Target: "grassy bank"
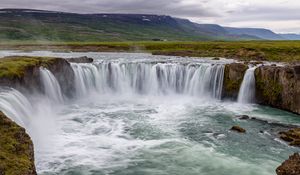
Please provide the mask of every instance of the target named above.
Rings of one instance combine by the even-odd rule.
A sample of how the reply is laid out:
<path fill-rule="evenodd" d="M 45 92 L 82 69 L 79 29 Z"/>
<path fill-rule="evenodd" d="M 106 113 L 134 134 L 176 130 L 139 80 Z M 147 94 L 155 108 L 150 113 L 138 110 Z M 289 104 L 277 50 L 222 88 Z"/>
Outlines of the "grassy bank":
<path fill-rule="evenodd" d="M 214 42 L 88 42 L 74 42 L 64 43 L 42 42 L 38 43 L 34 42 L 24 42 L 20 43 L 16 42 L 6 43 L 0 43 L 0 49 L 4 50 L 9 49 L 15 49 L 28 51 L 37 50 L 67 51 L 80 51 L 84 52 L 88 51 L 107 52 L 121 51 L 126 52 L 148 52 L 157 55 L 191 56 L 200 57 L 223 57 L 244 60 L 266 60 L 271 61 L 300 62 L 300 41 L 237 41 L 233 42 L 221 41 L 216 41 Z"/>
<path fill-rule="evenodd" d="M 23 76 L 27 68 L 28 69 L 30 67 L 39 66 L 43 66 L 47 67 L 47 65 L 51 63 L 56 58 L 38 57 L 6 57 L 1 59 L 0 60 L 0 78 L 4 77 L 13 78 L 18 78 Z"/>

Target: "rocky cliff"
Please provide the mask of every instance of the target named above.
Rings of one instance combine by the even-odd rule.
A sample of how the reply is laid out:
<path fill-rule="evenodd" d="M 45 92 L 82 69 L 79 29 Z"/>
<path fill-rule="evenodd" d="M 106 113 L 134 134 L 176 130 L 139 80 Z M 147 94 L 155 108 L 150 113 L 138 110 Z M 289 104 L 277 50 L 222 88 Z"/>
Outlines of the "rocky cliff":
<path fill-rule="evenodd" d="M 245 73 L 248 68 L 248 66 L 244 64 L 240 63 L 231 63 L 233 64 L 229 64 L 225 65 L 224 78 L 223 90 L 222 95 L 223 98 L 237 99 L 241 83 L 242 83 L 243 79 Z"/>
<path fill-rule="evenodd" d="M 257 68 L 255 72 L 256 84 L 256 97 L 257 103 L 289 111 L 300 114 L 300 66 L 286 66 L 282 67 L 276 66 L 262 66 Z"/>
<path fill-rule="evenodd" d="M 33 144 L 30 138 L 26 132 L 24 128 L 22 128 L 9 119 L 0 111 L 0 175 L 36 175 L 35 165 L 34 164 L 34 155 Z"/>
<path fill-rule="evenodd" d="M 71 67 L 69 62 L 64 59 L 60 58 L 35 57 L 23 57 L 17 56 L 19 57 L 11 57 L 1 58 L 0 63 L 0 86 L 7 86 L 15 88 L 19 90 L 32 93 L 37 91 L 38 92 L 43 91 L 41 84 L 40 73 L 39 69 L 41 66 L 47 68 L 52 72 L 59 82 L 61 86 L 62 90 L 67 96 L 71 96 L 74 88 L 74 73 Z"/>
<path fill-rule="evenodd" d="M 261 66 L 255 70 L 256 88 L 256 103 L 281 109 L 300 114 L 300 66 L 292 65 L 288 65 L 286 66 Z M 222 95 L 223 99 L 228 98 L 235 100 L 237 98 L 240 86 L 243 80 L 244 74 L 248 67 L 246 64 L 239 63 L 225 64 L 224 82 Z"/>

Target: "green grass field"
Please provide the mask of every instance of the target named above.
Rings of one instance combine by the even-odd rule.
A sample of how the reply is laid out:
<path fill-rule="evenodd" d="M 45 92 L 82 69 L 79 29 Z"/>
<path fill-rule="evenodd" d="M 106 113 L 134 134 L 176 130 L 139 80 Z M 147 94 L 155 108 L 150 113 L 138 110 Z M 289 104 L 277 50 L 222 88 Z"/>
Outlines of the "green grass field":
<path fill-rule="evenodd" d="M 16 42 L 0 43 L 0 49 L 3 50 L 11 49 L 28 51 L 37 50 L 67 51 L 79 51 L 83 52 L 87 51 L 104 52 L 146 52 L 158 55 L 190 56 L 199 57 L 221 57 L 232 58 L 242 60 L 256 60 L 260 61 L 264 60 L 271 61 L 296 62 L 300 62 L 300 41 L 221 41 L 199 42 L 62 42 L 58 43 L 52 42 L 33 42 L 27 41 L 25 42 Z"/>

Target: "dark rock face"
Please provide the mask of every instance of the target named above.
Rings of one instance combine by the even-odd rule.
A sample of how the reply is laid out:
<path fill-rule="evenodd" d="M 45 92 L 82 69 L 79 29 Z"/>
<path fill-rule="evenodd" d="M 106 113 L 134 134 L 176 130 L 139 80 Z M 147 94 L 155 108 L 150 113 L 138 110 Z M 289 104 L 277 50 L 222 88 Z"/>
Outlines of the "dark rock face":
<path fill-rule="evenodd" d="M 231 63 L 233 64 L 229 64 L 225 65 L 224 78 L 224 83 L 223 87 L 222 98 L 224 98 L 237 99 L 237 98 L 241 83 L 242 83 L 244 76 L 245 73 L 248 68 L 248 66 L 244 64 L 240 63 Z"/>
<path fill-rule="evenodd" d="M 54 75 L 60 84 L 63 92 L 65 94 L 68 96 L 72 96 L 72 94 L 74 90 L 74 85 L 75 75 L 72 68 L 71 69 L 70 63 L 65 60 L 66 59 L 58 58 L 54 58 L 45 65 L 41 65 L 29 66 L 25 67 L 24 74 L 23 76 L 19 77 L 1 77 L 0 80 L 0 86 L 6 86 L 10 87 L 15 88 L 23 92 L 27 92 L 31 93 L 35 92 L 39 92 L 43 91 L 43 88 L 40 77 L 40 69 L 39 71 L 40 66 L 43 66 L 50 70 Z"/>
<path fill-rule="evenodd" d="M 68 58 L 67 61 L 75 63 L 92 63 L 94 61 L 93 58 L 90 58 L 86 56 L 82 56 L 84 57 L 72 58 Z"/>
<path fill-rule="evenodd" d="M 62 90 L 63 93 L 69 97 L 71 97 L 75 89 L 73 88 L 75 88 L 74 83 L 75 85 L 75 75 L 73 70 L 69 62 L 64 59 L 58 58 L 54 60 L 52 64 L 47 67 L 54 75 L 58 81 L 61 86 Z"/>
<path fill-rule="evenodd" d="M 0 111 L 0 175 L 37 175 L 35 168 L 34 161 L 34 155 L 33 144 L 30 138 L 26 132 L 24 128 L 22 128 L 9 119 Z"/>
<path fill-rule="evenodd" d="M 300 128 L 296 128 L 285 132 L 280 132 L 279 135 L 280 133 L 280 138 L 285 141 L 290 143 L 291 146 L 299 146 L 300 148 Z"/>
<path fill-rule="evenodd" d="M 288 66 L 282 67 L 266 66 L 262 66 L 257 68 L 255 72 L 256 84 L 256 99 L 258 104 L 266 105 L 285 110 L 300 114 L 300 73 L 299 66 Z"/>
<path fill-rule="evenodd" d="M 250 119 L 250 117 L 246 115 L 240 115 L 236 116 L 238 119 L 242 120 L 246 120 Z"/>
<path fill-rule="evenodd" d="M 300 157 L 299 153 L 295 153 L 294 155 L 290 156 L 288 160 L 287 160 L 280 166 L 276 169 L 276 171 L 277 175 L 300 175 Z"/>
<path fill-rule="evenodd" d="M 235 131 L 241 133 L 246 133 L 246 130 L 243 128 L 239 126 L 234 126 L 229 130 Z"/>

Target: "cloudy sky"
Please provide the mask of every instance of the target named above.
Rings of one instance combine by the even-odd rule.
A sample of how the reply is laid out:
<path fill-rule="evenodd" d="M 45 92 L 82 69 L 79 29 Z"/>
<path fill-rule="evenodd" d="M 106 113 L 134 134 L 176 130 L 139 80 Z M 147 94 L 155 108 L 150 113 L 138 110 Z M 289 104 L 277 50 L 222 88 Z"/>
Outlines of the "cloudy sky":
<path fill-rule="evenodd" d="M 240 27 L 262 27 L 271 29 L 276 32 L 289 32 L 300 33 L 300 0 L 114 0 L 33 0 L 0 0 L 0 8 L 24 8 L 50 10 L 81 13 L 136 13 L 169 15 L 178 17 L 187 18 L 195 22 L 204 23 L 215 23 L 227 26 Z"/>

